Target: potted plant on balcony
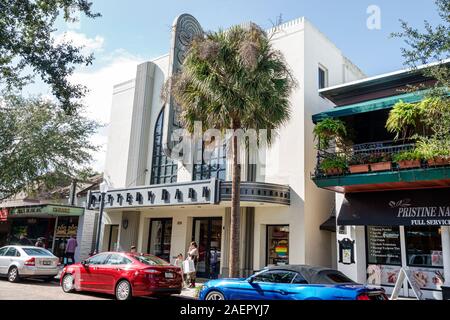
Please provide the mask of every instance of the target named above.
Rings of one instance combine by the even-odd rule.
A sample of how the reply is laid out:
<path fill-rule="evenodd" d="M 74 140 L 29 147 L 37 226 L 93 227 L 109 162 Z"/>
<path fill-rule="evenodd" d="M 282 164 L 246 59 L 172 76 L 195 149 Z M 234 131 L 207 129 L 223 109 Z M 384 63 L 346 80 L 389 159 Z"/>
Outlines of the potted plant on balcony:
<path fill-rule="evenodd" d="M 329 148 L 332 140 L 335 140 L 338 147 L 344 145 L 344 140 L 347 135 L 347 131 L 345 123 L 342 120 L 330 118 L 327 118 L 317 123 L 313 131 L 314 136 L 317 142 L 317 150 L 325 150 Z"/>
<path fill-rule="evenodd" d="M 423 122 L 424 117 L 426 113 L 426 109 L 422 103 L 406 103 L 400 100 L 399 102 L 395 104 L 389 114 L 388 118 L 386 122 L 386 129 L 391 133 L 395 133 L 395 140 L 401 139 L 405 140 L 412 137 L 420 132 L 424 133 L 426 128 Z"/>
<path fill-rule="evenodd" d="M 345 157 L 343 156 L 338 155 L 334 155 L 324 159 L 320 164 L 319 168 L 327 174 L 325 175 L 338 175 L 343 174 L 345 170 L 347 167 L 347 161 Z"/>
<path fill-rule="evenodd" d="M 392 169 L 392 156 L 390 153 L 384 152 L 376 152 L 378 153 L 373 153 L 370 157 L 370 167 L 371 171 L 377 172 L 380 171 L 387 171 Z"/>
<path fill-rule="evenodd" d="M 362 173 L 369 172 L 369 155 L 364 153 L 356 153 L 358 154 L 353 154 L 350 158 L 348 165 L 350 173 L 354 174 L 355 173 Z"/>
<path fill-rule="evenodd" d="M 402 169 L 417 168 L 421 166 L 421 161 L 422 157 L 421 153 L 416 150 L 417 149 L 413 149 L 411 150 L 406 150 L 398 153 L 393 156 L 393 160 L 397 163 L 400 169 Z"/>
<path fill-rule="evenodd" d="M 450 165 L 450 141 L 441 140 L 437 140 L 433 138 L 429 138 L 421 137 L 417 143 L 416 150 L 421 154 L 423 159 L 427 161 L 428 166 L 441 166 Z"/>

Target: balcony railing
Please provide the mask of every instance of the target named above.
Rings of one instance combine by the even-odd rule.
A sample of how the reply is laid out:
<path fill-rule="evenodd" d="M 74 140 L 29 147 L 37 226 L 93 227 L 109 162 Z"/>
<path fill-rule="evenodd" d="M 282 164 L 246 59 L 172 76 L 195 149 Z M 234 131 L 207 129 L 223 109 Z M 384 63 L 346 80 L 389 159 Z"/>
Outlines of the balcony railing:
<path fill-rule="evenodd" d="M 415 145 L 412 143 L 405 143 L 401 144 L 395 141 L 380 141 L 354 145 L 346 151 L 323 150 L 319 150 L 317 154 L 317 163 L 315 171 L 312 175 L 312 179 L 342 176 L 359 173 L 379 171 L 396 171 L 405 169 L 392 160 L 395 155 L 401 152 L 413 149 Z M 324 161 L 333 159 L 341 160 L 345 162 L 346 166 L 340 170 L 325 170 L 321 167 Z M 427 168 L 439 166 L 443 164 L 434 164 L 427 161 L 420 160 L 414 168 Z M 368 165 L 368 171 L 351 172 L 351 167 L 356 164 Z M 389 164 L 383 168 L 379 168 L 375 169 L 374 163 L 384 163 Z"/>

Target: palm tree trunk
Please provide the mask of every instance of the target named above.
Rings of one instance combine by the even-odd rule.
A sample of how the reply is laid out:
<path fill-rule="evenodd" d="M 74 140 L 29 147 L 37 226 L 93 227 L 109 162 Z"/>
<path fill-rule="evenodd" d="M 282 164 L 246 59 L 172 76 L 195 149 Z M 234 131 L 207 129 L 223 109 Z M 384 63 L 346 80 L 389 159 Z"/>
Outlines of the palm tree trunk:
<path fill-rule="evenodd" d="M 232 204 L 231 211 L 231 228 L 230 232 L 231 240 L 230 251 L 229 268 L 229 272 L 231 277 L 239 277 L 240 262 L 239 260 L 240 256 L 239 252 L 240 238 L 240 190 L 241 168 L 239 158 L 239 153 L 238 138 L 236 134 L 232 137 L 232 158 L 233 162 L 232 181 L 232 191 L 231 200 Z M 233 127 L 235 131 L 238 127 L 235 123 Z"/>

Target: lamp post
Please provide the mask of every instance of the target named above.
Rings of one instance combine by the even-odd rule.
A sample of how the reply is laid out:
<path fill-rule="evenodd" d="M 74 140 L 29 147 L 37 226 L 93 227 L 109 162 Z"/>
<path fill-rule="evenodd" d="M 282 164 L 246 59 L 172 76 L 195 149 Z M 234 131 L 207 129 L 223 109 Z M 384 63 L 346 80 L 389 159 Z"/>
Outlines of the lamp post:
<path fill-rule="evenodd" d="M 105 202 L 105 198 L 108 191 L 108 183 L 104 181 L 100 184 L 101 199 L 100 204 L 100 206 L 99 217 L 97 229 L 97 235 L 96 240 L 95 253 L 99 253 L 99 249 L 101 230 L 103 213 L 104 209 Z"/>

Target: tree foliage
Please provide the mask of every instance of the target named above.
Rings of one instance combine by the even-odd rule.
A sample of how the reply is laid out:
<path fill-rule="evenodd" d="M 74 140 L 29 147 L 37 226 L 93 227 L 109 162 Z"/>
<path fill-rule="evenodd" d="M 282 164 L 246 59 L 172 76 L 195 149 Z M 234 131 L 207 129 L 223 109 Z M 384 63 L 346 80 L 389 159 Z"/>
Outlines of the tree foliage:
<path fill-rule="evenodd" d="M 38 183 L 51 183 L 62 176 L 76 177 L 83 166 L 91 160 L 91 154 L 96 148 L 89 139 L 98 127 L 97 123 L 88 119 L 81 114 L 82 109 L 69 115 L 59 108 L 52 102 L 38 98 L 32 98 L 26 99 L 19 96 L 10 95 L 3 98 L 0 102 L 0 199 L 6 198 L 26 188 L 32 188 Z"/>
<path fill-rule="evenodd" d="M 417 28 L 412 26 L 406 21 L 400 20 L 402 29 L 402 32 L 393 33 L 394 37 L 402 38 L 407 46 L 401 49 L 402 54 L 405 60 L 405 64 L 413 68 L 417 68 L 417 64 L 424 64 L 432 62 L 442 62 L 450 57 L 450 0 L 435 0 L 438 12 L 442 22 L 436 26 L 432 26 L 428 21 L 424 21 L 424 31 L 422 32 Z M 423 71 L 429 76 L 438 80 L 437 87 L 450 87 L 450 68 L 449 64 L 438 64 Z"/>
<path fill-rule="evenodd" d="M 287 122 L 290 116 L 289 96 L 292 88 L 295 83 L 281 53 L 272 47 L 269 39 L 263 30 L 252 23 L 249 28 L 236 26 L 226 31 L 212 32 L 207 34 L 205 38 L 198 38 L 194 40 L 184 61 L 182 71 L 172 79 L 172 93 L 175 99 L 182 108 L 182 117 L 185 127 L 192 133 L 195 121 L 202 121 L 206 128 L 229 129 L 275 129 Z"/>
<path fill-rule="evenodd" d="M 91 12 L 92 3 L 87 0 L 0 0 L 0 85 L 9 92 L 14 89 L 21 89 L 39 75 L 44 82 L 50 85 L 53 95 L 57 98 L 61 106 L 68 112 L 74 111 L 78 106 L 78 99 L 84 95 L 86 90 L 84 86 L 69 83 L 68 77 L 73 73 L 75 65 L 90 65 L 93 59 L 92 55 L 84 56 L 81 52 L 82 48 L 75 46 L 70 42 L 55 42 L 54 31 L 54 25 L 58 17 L 62 14 L 65 20 L 71 22 L 75 20 L 74 13 L 80 12 L 92 19 L 101 15 Z"/>

